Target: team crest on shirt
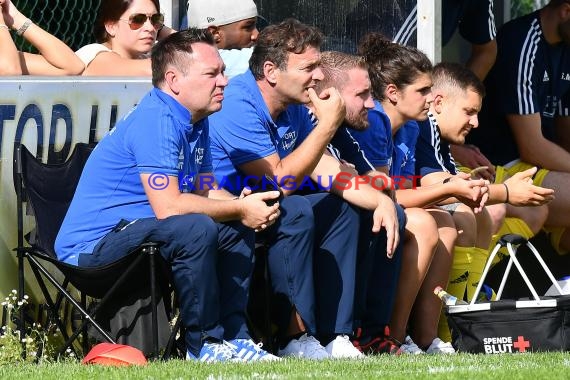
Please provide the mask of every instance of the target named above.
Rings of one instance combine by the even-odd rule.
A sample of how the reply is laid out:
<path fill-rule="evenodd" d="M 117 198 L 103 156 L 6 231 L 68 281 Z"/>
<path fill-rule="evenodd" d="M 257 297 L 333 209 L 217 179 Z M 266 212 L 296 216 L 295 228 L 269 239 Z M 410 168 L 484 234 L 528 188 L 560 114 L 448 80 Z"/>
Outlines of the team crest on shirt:
<path fill-rule="evenodd" d="M 402 152 L 403 156 L 402 161 L 400 166 L 401 168 L 405 167 L 408 162 L 410 154 L 411 153 L 409 148 L 403 143 L 401 143 L 396 147 Z"/>
<path fill-rule="evenodd" d="M 543 80 L 543 82 L 547 82 L 549 81 L 549 77 L 547 72 L 545 69 Z"/>
<path fill-rule="evenodd" d="M 284 134 L 281 140 L 282 149 L 285 151 L 289 151 L 293 147 L 294 147 L 297 137 L 297 132 L 295 131 L 291 131 Z"/>
<path fill-rule="evenodd" d="M 548 95 L 546 98 L 544 105 L 544 109 L 541 114 L 545 117 L 550 118 L 554 118 L 556 114 L 556 110 L 559 102 L 559 98 L 556 96 L 552 96 Z"/>
<path fill-rule="evenodd" d="M 561 80 L 570 81 L 570 73 L 562 73 L 561 76 Z"/>
<path fill-rule="evenodd" d="M 201 165 L 204 157 L 204 148 L 196 148 L 195 153 L 195 161 L 197 165 Z"/>

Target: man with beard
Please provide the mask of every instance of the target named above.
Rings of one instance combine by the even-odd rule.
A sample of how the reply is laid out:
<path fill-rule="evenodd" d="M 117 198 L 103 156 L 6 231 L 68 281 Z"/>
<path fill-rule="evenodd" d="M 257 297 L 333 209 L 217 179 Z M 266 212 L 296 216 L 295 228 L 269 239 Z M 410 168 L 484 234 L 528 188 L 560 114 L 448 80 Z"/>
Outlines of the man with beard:
<path fill-rule="evenodd" d="M 467 142 L 475 144 L 493 163 L 506 166 L 510 174 L 536 166 L 540 170 L 533 176 L 534 184 L 563 191 L 570 181 L 570 0 L 551 0 L 545 7 L 533 13 L 511 21 L 502 27 L 497 37 L 498 53 L 496 62 L 485 81 L 487 93 L 481 111 L 481 127 L 471 133 Z M 570 225 L 570 193 L 558 190 L 556 198 L 548 207 L 549 214 L 545 224 L 554 248 L 560 253 L 570 251 L 570 234 L 567 229 Z"/>
<path fill-rule="evenodd" d="M 399 342 L 403 342 L 407 320 L 423 277 L 424 277 L 438 242 L 438 232 L 436 223 L 429 213 L 421 208 L 413 207 L 405 209 L 406 226 L 401 226 L 400 234 L 404 237 L 400 249 L 395 257 L 391 258 L 377 251 L 371 256 L 359 256 L 357 271 L 359 281 L 355 308 L 358 325 L 355 346 L 367 353 L 377 354 L 386 353 L 395 354 L 412 352 Z M 319 91 L 331 86 L 337 88 L 345 103 L 346 111 L 344 122 L 327 148 L 340 162 L 345 161 L 354 166 L 359 175 L 367 175 L 378 189 L 387 190 L 393 194 L 393 185 L 401 180 L 392 181 L 387 174 L 376 170 L 359 148 L 349 130 L 353 131 L 366 130 L 369 126 L 368 110 L 375 108 L 371 93 L 371 86 L 368 70 L 364 57 L 332 51 L 322 53 L 321 65 L 325 78 L 316 85 Z M 402 321 L 402 336 L 393 337 L 393 332 L 386 328 L 394 317 Z M 361 225 L 366 227 L 369 216 L 361 213 Z"/>
<path fill-rule="evenodd" d="M 232 79 L 226 90 L 223 110 L 211 123 L 211 143 L 214 172 L 218 180 L 237 194 L 243 186 L 244 178 L 262 178 L 265 174 L 275 178 L 287 196 L 280 202 L 282 217 L 279 222 L 259 236 L 268 246 L 268 266 L 275 295 L 273 304 L 279 317 L 279 356 L 358 358 L 363 356 L 351 343 L 349 337 L 353 331 L 353 310 L 360 211 L 373 213 L 367 234 L 385 237 L 383 251 L 391 256 L 398 242 L 398 216 L 392 200 L 369 185 L 356 183 L 358 177 L 329 155 L 323 153 L 345 115 L 344 103 L 335 88 L 329 88 L 317 95 L 313 87 L 324 77 L 319 65 L 322 34 L 319 30 L 293 19 L 288 19 L 278 24 L 268 26 L 260 32 L 250 62 L 250 70 Z M 324 177 L 329 191 L 302 195 L 297 192 L 310 179 L 321 183 Z M 305 104 L 313 103 L 320 124 L 313 128 Z M 324 355 L 313 355 L 305 349 L 309 340 L 315 352 L 326 350 Z M 336 178 L 346 173 L 342 185 Z"/>

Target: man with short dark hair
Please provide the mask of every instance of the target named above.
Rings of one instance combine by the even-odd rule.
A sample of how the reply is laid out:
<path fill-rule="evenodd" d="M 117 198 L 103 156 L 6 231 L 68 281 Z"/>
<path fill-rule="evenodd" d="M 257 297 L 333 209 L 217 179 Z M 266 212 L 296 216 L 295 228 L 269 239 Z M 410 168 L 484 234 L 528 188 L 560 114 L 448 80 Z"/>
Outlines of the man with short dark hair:
<path fill-rule="evenodd" d="M 386 250 L 392 255 L 398 240 L 398 224 L 395 208 L 391 198 L 375 190 L 369 185 L 357 185 L 354 173 L 331 156 L 323 153 L 345 116 L 345 107 L 338 91 L 333 88 L 326 89 L 317 96 L 314 87 L 324 76 L 320 68 L 320 47 L 323 36 L 319 30 L 293 19 L 288 19 L 278 24 L 268 26 L 260 32 L 251 58 L 249 71 L 233 79 L 227 89 L 224 110 L 212 119 L 212 153 L 216 177 L 236 186 L 240 178 L 268 174 L 276 177 L 287 195 L 282 202 L 282 219 L 268 232 L 269 252 L 268 258 L 274 289 L 280 299 L 289 299 L 292 306 L 284 305 L 282 314 L 288 315 L 290 310 L 300 316 L 296 332 L 288 331 L 281 337 L 280 355 L 303 356 L 295 347 L 302 333 L 315 334 L 330 356 L 337 358 L 357 358 L 363 356 L 352 344 L 349 338 L 354 328 L 353 308 L 356 277 L 356 259 L 359 225 L 359 211 L 354 205 L 374 213 L 371 233 L 378 233 L 383 227 L 387 234 Z M 322 184 L 324 180 L 331 191 L 300 195 L 299 190 L 312 181 Z M 319 123 L 314 128 L 305 104 L 311 102 Z M 343 186 L 336 181 L 344 169 L 350 171 Z M 299 241 L 293 249 L 282 241 Z M 299 292 L 298 283 L 308 287 Z M 315 280 L 308 284 L 314 270 Z M 307 233 L 313 236 L 309 245 Z M 291 229 L 293 221 L 298 227 Z"/>
<path fill-rule="evenodd" d="M 465 176 L 459 173 L 450 151 L 450 143 L 463 144 L 466 136 L 478 127 L 477 115 L 480 109 L 485 90 L 484 86 L 473 72 L 459 64 L 449 63 L 440 63 L 434 67 L 432 75 L 433 84 L 432 89 L 434 100 L 430 107 L 429 119 L 420 122 L 420 134 L 416 148 L 416 174 L 420 175 L 422 185 L 434 185 L 449 182 L 462 181 Z M 505 233 L 516 233 L 528 238 L 532 237 L 541 227 L 545 217 L 547 206 L 543 206 L 552 200 L 554 191 L 534 185 L 531 179 L 536 172 L 537 168 L 529 168 L 510 177 L 504 175 L 495 183 L 488 185 L 488 204 L 506 203 L 517 207 L 521 219 L 515 218 L 506 218 L 499 231 L 493 238 L 495 242 Z M 457 203 L 457 199 L 450 198 L 442 203 L 447 210 L 453 212 L 458 229 L 468 230 L 467 225 L 473 219 L 477 236 L 471 249 L 467 250 L 456 250 L 452 267 L 452 273 L 447 291 L 462 300 L 466 292 L 468 301 L 473 298 L 489 253 L 489 249 L 492 233 L 485 218 L 465 218 L 469 215 L 466 205 Z M 440 319 L 439 337 L 450 339 L 445 317 Z M 519 206 L 540 206 L 528 208 Z"/>
<path fill-rule="evenodd" d="M 278 192 L 251 194 L 245 190 L 238 198 L 224 190 L 216 191 L 199 186 L 203 178 L 212 179 L 212 165 L 209 145 L 208 116 L 220 110 L 227 81 L 223 73 L 224 66 L 210 33 L 192 29 L 172 35 L 156 44 L 152 52 L 152 80 L 154 87 L 99 143 L 86 164 L 74 197 L 58 235 L 55 246 L 59 260 L 82 267 L 96 267 L 117 261 L 146 241 L 161 242 L 160 253 L 171 268 L 180 306 L 180 317 L 186 332 L 187 358 L 203 361 L 241 361 L 277 359 L 272 355 L 262 350 L 250 339 L 246 325 L 245 311 L 253 262 L 254 229 L 262 230 L 273 224 L 279 215 L 279 203 L 269 207 L 265 202 L 278 197 Z"/>

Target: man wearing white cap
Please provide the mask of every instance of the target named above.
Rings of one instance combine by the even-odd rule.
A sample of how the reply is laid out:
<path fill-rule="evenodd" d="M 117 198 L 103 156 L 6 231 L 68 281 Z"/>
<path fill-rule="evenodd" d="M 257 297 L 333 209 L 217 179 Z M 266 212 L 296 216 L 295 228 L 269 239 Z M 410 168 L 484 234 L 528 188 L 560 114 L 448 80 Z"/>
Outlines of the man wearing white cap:
<path fill-rule="evenodd" d="M 188 20 L 188 27 L 203 29 L 208 29 L 213 35 L 220 54 L 226 66 L 226 75 L 230 78 L 247 70 L 249 61 L 258 33 L 256 26 L 257 16 L 257 7 L 253 0 L 220 0 L 216 1 L 206 0 L 189 0 L 187 4 Z"/>

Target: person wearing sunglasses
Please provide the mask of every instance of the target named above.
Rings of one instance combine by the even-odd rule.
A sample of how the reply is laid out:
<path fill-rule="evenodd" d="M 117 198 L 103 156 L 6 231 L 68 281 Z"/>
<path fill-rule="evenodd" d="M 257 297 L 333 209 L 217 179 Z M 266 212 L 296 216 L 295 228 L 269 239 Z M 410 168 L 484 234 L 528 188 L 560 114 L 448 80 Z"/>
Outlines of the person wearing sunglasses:
<path fill-rule="evenodd" d="M 86 68 L 82 75 L 89 76 L 151 76 L 151 65 L 149 55 L 151 49 L 157 40 L 175 32 L 171 29 L 164 26 L 164 15 L 160 13 L 160 5 L 159 0 L 102 0 L 94 26 L 95 43 L 87 45 L 81 48 L 76 53 L 84 63 Z"/>
<path fill-rule="evenodd" d="M 34 23 L 19 11 L 10 0 L 0 0 L 0 76 L 5 75 L 79 75 L 84 70 L 84 65 L 66 44 Z M 10 33 L 10 29 L 14 30 L 39 50 L 40 54 L 34 54 L 18 51 Z"/>

